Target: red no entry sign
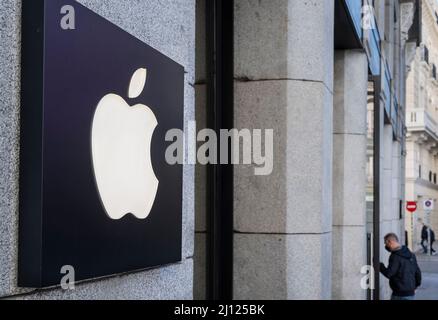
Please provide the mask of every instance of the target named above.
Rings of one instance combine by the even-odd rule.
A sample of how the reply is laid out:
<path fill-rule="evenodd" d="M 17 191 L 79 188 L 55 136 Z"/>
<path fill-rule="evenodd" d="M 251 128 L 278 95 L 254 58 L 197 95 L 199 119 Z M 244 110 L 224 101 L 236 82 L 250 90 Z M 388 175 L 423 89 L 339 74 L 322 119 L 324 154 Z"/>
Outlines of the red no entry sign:
<path fill-rule="evenodd" d="M 416 211 L 417 207 L 417 203 L 414 201 L 407 201 L 406 208 L 408 211 L 412 213 Z"/>

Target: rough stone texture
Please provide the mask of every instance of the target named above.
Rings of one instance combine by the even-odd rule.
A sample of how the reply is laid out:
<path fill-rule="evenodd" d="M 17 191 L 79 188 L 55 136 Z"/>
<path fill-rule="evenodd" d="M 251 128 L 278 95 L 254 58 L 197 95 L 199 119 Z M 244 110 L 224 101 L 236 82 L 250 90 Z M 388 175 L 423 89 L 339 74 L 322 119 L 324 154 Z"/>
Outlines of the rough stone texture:
<path fill-rule="evenodd" d="M 383 211 L 381 211 L 381 220 L 391 220 L 393 217 L 393 195 L 392 172 L 393 158 L 392 160 L 393 150 L 393 134 L 391 125 L 385 124 L 382 138 L 383 142 L 383 161 L 382 165 L 383 167 L 382 172 L 383 176 L 382 187 L 383 185 L 382 192 L 383 198 L 381 199 L 383 206 Z M 384 235 L 382 233 L 382 238 Z"/>
<path fill-rule="evenodd" d="M 361 226 L 333 226 L 333 294 L 332 298 L 338 300 L 362 300 L 366 299 L 366 290 L 362 289 L 360 285 L 363 274 L 361 274 L 361 268 L 367 264 L 366 255 L 366 229 L 364 225 Z"/>
<path fill-rule="evenodd" d="M 283 233 L 288 231 L 287 192 L 286 160 L 287 154 L 286 142 L 287 128 L 287 111 L 288 81 L 264 81 L 262 82 L 241 82 L 235 84 L 235 127 L 239 129 L 243 128 L 254 129 L 274 129 L 274 157 L 273 172 L 266 176 L 254 176 L 254 166 L 248 165 L 234 166 L 234 228 L 240 232 L 268 232 Z"/>
<path fill-rule="evenodd" d="M 334 158 L 333 181 L 334 186 L 333 195 L 333 225 L 365 225 L 365 220 L 366 204 L 364 200 L 366 187 L 366 135 L 334 134 Z"/>
<path fill-rule="evenodd" d="M 333 116 L 334 122 L 334 138 L 333 197 L 333 225 L 365 225 L 365 204 L 364 199 L 366 179 L 366 117 L 368 74 L 367 56 L 361 51 L 348 50 L 335 52 L 334 81 L 334 112 Z"/>
<path fill-rule="evenodd" d="M 192 281 L 193 263 L 193 259 L 185 259 L 182 263 L 170 265 L 162 268 L 153 269 L 146 272 L 132 273 L 104 279 L 93 282 L 78 283 L 73 290 L 53 289 L 38 290 L 31 294 L 12 297 L 12 299 L 35 300 L 52 300 L 56 299 L 69 300 L 135 300 L 158 299 L 191 299 L 192 295 L 192 287 L 190 284 Z"/>
<path fill-rule="evenodd" d="M 249 234 L 235 234 L 234 258 L 235 262 L 234 269 L 234 299 L 243 299 L 330 299 L 331 285 L 331 278 L 326 274 L 331 274 L 331 232 L 326 234 L 302 235 Z"/>
<path fill-rule="evenodd" d="M 243 77 L 251 79 L 261 79 L 284 78 L 288 78 L 288 14 L 289 0 L 278 0 L 274 6 L 271 1 L 237 0 L 235 3 L 235 71 L 236 77 Z"/>
<path fill-rule="evenodd" d="M 360 279 L 364 276 L 359 272 L 366 263 L 366 204 L 365 200 L 367 175 L 366 170 L 366 152 L 367 148 L 366 123 L 368 73 L 367 58 L 364 52 L 348 50 L 335 52 L 334 97 L 334 126 L 333 145 L 334 149 L 333 170 L 333 289 L 333 299 L 364 299 L 367 292 L 360 287 Z"/>
<path fill-rule="evenodd" d="M 15 288 L 17 276 L 16 271 L 18 214 L 18 180 L 19 132 L 19 111 L 20 89 L 20 68 L 21 34 L 20 26 L 21 16 L 21 1 L 13 0 L 7 0 L 0 3 L 0 90 L 0 297 L 13 292 L 24 292 Z"/>
<path fill-rule="evenodd" d="M 383 198 L 381 199 L 383 206 L 383 211 L 381 211 L 381 219 L 384 220 L 390 220 L 392 216 L 392 211 L 391 213 L 392 207 L 392 173 L 390 169 L 384 169 L 383 172 L 383 178 L 382 185 L 383 189 L 382 192 Z"/>
<path fill-rule="evenodd" d="M 255 176 L 253 166 L 235 166 L 235 229 L 240 232 L 297 233 L 319 233 L 331 231 L 331 215 L 332 200 L 331 189 L 332 153 L 332 95 L 323 84 L 316 82 L 309 82 L 285 80 L 261 81 L 239 82 L 235 84 L 235 128 L 274 129 L 274 164 L 272 174 L 267 176 Z"/>
<path fill-rule="evenodd" d="M 236 0 L 235 5 L 235 115 L 235 128 L 274 129 L 274 163 L 272 175 L 266 176 L 254 176 L 254 166 L 235 166 L 234 187 L 234 224 L 236 232 L 234 240 L 234 291 L 236 299 L 325 299 L 331 297 L 332 166 L 333 124 L 333 24 L 334 1 Z"/>
<path fill-rule="evenodd" d="M 16 287 L 18 220 L 18 170 L 19 128 L 20 42 L 20 22 L 21 0 L 5 0 L 0 3 L 0 39 L 2 44 L 0 48 L 0 104 L 0 182 L 0 298 L 23 293 L 27 291 Z M 83 0 L 79 1 L 109 20 L 184 66 L 186 72 L 185 83 L 185 122 L 194 119 L 194 90 L 192 86 L 194 81 L 195 11 L 195 0 L 134 1 L 102 0 Z M 188 299 L 192 297 L 193 268 L 191 259 L 184 259 L 193 255 L 194 237 L 194 167 L 186 166 L 184 170 L 183 179 L 184 188 L 183 197 L 183 263 L 124 276 L 107 278 L 103 280 L 88 281 L 78 286 L 74 293 L 66 293 L 61 290 L 53 290 L 33 294 L 25 297 L 38 299 L 46 298 L 51 299 L 72 297 L 82 299 L 94 298 L 99 299 L 124 298 L 147 299 Z"/>
<path fill-rule="evenodd" d="M 235 5 L 235 73 L 237 78 L 260 79 L 303 79 L 324 82 L 331 92 L 332 88 L 333 60 L 334 4 L 333 0 L 322 1 L 318 0 L 298 1 L 276 0 L 273 4 L 273 0 L 236 0 Z"/>
<path fill-rule="evenodd" d="M 334 112 L 334 133 L 355 134 L 365 135 L 367 130 L 366 123 L 366 107 L 368 84 L 368 64 L 366 54 L 361 51 L 347 50 L 349 51 L 335 51 L 334 78 L 334 102 L 333 106 Z"/>
<path fill-rule="evenodd" d="M 183 165 L 183 196 L 182 237 L 182 257 L 189 257 L 193 256 L 194 248 L 194 241 L 195 219 L 194 215 L 195 209 L 195 165 Z M 184 106 L 184 116 L 185 132 L 187 132 L 187 125 L 189 121 L 195 120 L 195 113 L 194 109 L 195 101 L 195 91 L 192 85 L 189 84 L 186 75 Z"/>

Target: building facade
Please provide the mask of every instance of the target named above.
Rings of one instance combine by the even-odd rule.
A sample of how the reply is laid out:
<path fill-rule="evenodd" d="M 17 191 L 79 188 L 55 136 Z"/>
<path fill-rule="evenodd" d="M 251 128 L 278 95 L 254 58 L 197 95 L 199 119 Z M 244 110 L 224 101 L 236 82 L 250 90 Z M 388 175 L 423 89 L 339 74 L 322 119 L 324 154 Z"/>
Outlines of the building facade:
<path fill-rule="evenodd" d="M 435 1 L 421 1 L 421 9 L 422 21 L 421 28 L 422 38 L 421 47 L 411 49 L 410 53 L 412 62 L 410 66 L 407 81 L 407 116 L 406 120 L 408 132 L 407 136 L 406 183 L 406 201 L 417 201 L 417 211 L 407 217 L 406 222 L 406 230 L 408 231 L 410 247 L 417 252 L 420 248 L 422 222 L 430 225 L 432 229 L 436 230 L 438 226 L 438 220 L 436 208 L 430 214 L 429 218 L 425 212 L 423 202 L 429 199 L 436 201 L 438 196 L 437 177 L 437 138 L 438 110 L 436 106 L 437 88 L 436 59 L 438 59 L 436 47 L 438 39 L 438 23 L 437 19 L 438 5 Z"/>
<path fill-rule="evenodd" d="M 77 284 L 75 290 L 64 290 L 58 287 L 39 289 L 19 288 L 17 284 L 20 82 L 21 0 L 7 0 L 0 4 L 2 26 L 0 57 L 2 94 L 0 116 L 1 129 L 0 260 L 0 296 L 29 299 L 204 299 L 208 298 L 261 299 L 386 299 L 390 294 L 386 279 L 378 276 L 363 282 L 370 274 L 369 266 L 376 266 L 389 257 L 383 248 L 383 236 L 388 232 L 395 232 L 405 241 L 404 200 L 405 111 L 410 108 L 406 93 L 407 48 L 415 49 L 418 43 L 419 3 L 415 0 L 275 0 L 236 0 L 122 1 L 108 0 L 79 2 L 184 66 L 184 126 L 194 119 L 198 130 L 204 128 L 273 129 L 273 169 L 270 175 L 254 175 L 254 165 L 184 165 L 183 181 L 181 262 L 152 269 L 89 280 Z"/>
<path fill-rule="evenodd" d="M 406 48 L 418 46 L 419 3 L 412 1 L 234 1 L 234 72 L 234 126 L 238 128 L 273 128 L 275 133 L 274 150 L 274 171 L 269 177 L 256 177 L 244 166 L 234 168 L 233 209 L 232 231 L 233 235 L 232 294 L 236 299 L 386 299 L 390 294 L 387 280 L 380 276 L 375 277 L 372 290 L 365 290 L 360 284 L 366 272 L 362 273 L 364 265 L 373 265 L 377 271 L 379 262 L 389 258 L 383 247 L 383 235 L 393 231 L 405 242 L 404 215 L 405 114 Z M 195 279 L 204 278 L 205 256 L 209 256 L 209 224 L 196 224 L 195 257 Z M 207 275 L 207 283 L 195 282 L 195 298 L 203 298 L 211 283 Z M 196 206 L 196 221 L 203 221 L 209 206 Z M 200 78 L 196 86 L 197 96 L 204 97 L 206 78 Z M 198 169 L 197 191 L 209 189 L 201 184 L 203 168 Z M 197 115 L 205 109 L 205 101 L 201 97 L 196 102 Z"/>

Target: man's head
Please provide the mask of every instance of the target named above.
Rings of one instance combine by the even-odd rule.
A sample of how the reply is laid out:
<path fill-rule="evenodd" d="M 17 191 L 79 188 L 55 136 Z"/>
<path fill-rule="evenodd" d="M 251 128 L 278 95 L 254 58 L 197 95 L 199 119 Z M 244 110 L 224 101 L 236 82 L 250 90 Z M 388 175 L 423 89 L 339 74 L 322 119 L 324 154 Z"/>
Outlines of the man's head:
<path fill-rule="evenodd" d="M 400 248 L 400 246 L 398 238 L 396 234 L 394 233 L 387 233 L 389 234 L 385 235 L 384 240 L 385 248 L 389 251 L 391 252 L 396 250 Z"/>

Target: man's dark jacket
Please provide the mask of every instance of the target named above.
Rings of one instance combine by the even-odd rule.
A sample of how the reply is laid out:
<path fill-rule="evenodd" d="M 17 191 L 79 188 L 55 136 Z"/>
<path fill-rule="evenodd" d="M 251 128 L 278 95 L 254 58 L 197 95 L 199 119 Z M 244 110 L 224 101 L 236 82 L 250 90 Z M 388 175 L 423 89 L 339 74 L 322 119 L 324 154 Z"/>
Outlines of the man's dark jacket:
<path fill-rule="evenodd" d="M 423 240 L 427 240 L 428 238 L 428 231 L 426 226 L 424 225 L 423 225 L 421 233 L 421 239 Z"/>
<path fill-rule="evenodd" d="M 382 263 L 380 266 L 380 272 L 389 279 L 389 283 L 394 295 L 397 296 L 413 296 L 417 287 L 421 286 L 421 273 L 415 256 L 406 246 L 402 246 L 401 248 L 395 251 L 391 252 L 388 268 L 386 268 Z"/>
<path fill-rule="evenodd" d="M 423 240 L 427 240 L 428 238 L 428 228 L 425 226 L 422 227 L 421 235 L 421 239 Z M 431 242 L 434 242 L 435 240 L 435 234 L 433 230 L 431 229 L 430 228 Z"/>

